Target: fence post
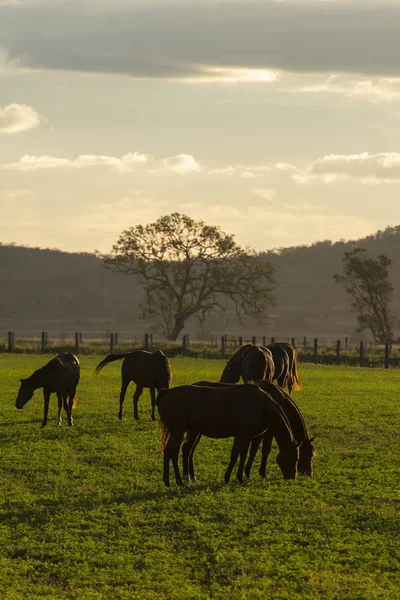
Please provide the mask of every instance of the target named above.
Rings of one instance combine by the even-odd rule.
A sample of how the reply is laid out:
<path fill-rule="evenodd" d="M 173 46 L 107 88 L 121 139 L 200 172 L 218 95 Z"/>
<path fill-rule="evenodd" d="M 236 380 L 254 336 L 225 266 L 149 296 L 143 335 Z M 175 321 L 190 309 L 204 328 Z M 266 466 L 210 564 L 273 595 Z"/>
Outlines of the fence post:
<path fill-rule="evenodd" d="M 263 339 L 262 345 L 265 347 L 266 345 L 266 336 L 263 336 L 262 340 Z"/>
<path fill-rule="evenodd" d="M 275 343 L 275 337 L 271 337 L 271 342 L 272 344 Z"/>
<path fill-rule="evenodd" d="M 291 343 L 294 349 L 296 347 L 295 344 L 295 339 L 293 336 L 291 339 Z"/>
<path fill-rule="evenodd" d="M 256 345 L 256 336 L 253 336 L 252 339 L 252 344 L 255 345 Z"/>
<path fill-rule="evenodd" d="M 151 349 L 153 346 L 153 333 L 150 333 L 149 338 L 149 343 Z"/>
<path fill-rule="evenodd" d="M 78 354 L 79 352 L 79 333 L 77 332 L 75 332 L 75 353 Z"/>
<path fill-rule="evenodd" d="M 118 344 L 118 337 L 119 337 L 118 333 L 114 333 L 114 343 L 116 347 Z"/>
<path fill-rule="evenodd" d="M 336 357 L 338 361 L 340 358 L 341 342 L 341 341 L 339 338 L 336 343 Z"/>
<path fill-rule="evenodd" d="M 221 336 L 221 353 L 223 359 L 225 356 L 226 338 L 225 336 Z"/>
<path fill-rule="evenodd" d="M 149 348 L 149 335 L 150 334 L 146 333 L 144 335 L 144 344 L 145 350 L 148 350 Z"/>
<path fill-rule="evenodd" d="M 239 336 L 238 340 L 239 342 L 239 346 L 242 346 L 243 344 L 243 337 L 241 336 Z"/>
<path fill-rule="evenodd" d="M 361 339 L 359 348 L 360 358 L 360 365 L 361 367 L 364 366 L 364 344 L 362 340 Z"/>
<path fill-rule="evenodd" d="M 183 335 L 182 340 L 182 355 L 184 356 L 186 352 L 187 340 L 187 336 L 185 335 Z"/>
<path fill-rule="evenodd" d="M 14 342 L 14 332 L 10 331 L 8 331 L 8 352 L 11 353 L 13 352 Z"/>
<path fill-rule="evenodd" d="M 347 353 L 348 350 L 348 337 L 345 337 L 345 349 Z"/>
<path fill-rule="evenodd" d="M 318 360 L 318 338 L 314 338 L 314 364 L 316 364 Z"/>
<path fill-rule="evenodd" d="M 387 369 L 389 368 L 389 342 L 386 342 L 385 345 L 385 353 L 384 364 L 384 368 Z"/>
<path fill-rule="evenodd" d="M 308 352 L 307 351 L 307 340 L 306 336 L 304 336 L 303 341 L 303 345 L 304 353 Z"/>
<path fill-rule="evenodd" d="M 46 338 L 47 336 L 45 331 L 42 331 L 41 334 L 41 354 L 43 354 L 45 353 L 46 343 Z"/>

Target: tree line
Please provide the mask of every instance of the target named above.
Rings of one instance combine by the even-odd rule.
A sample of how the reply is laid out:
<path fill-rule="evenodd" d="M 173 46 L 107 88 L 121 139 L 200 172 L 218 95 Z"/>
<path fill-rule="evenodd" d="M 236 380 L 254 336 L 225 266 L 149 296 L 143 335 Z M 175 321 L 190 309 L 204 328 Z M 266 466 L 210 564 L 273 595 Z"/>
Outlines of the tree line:
<path fill-rule="evenodd" d="M 140 304 L 143 318 L 152 319 L 159 331 L 170 340 L 176 340 L 190 317 L 196 316 L 201 324 L 211 314 L 225 313 L 227 301 L 233 304 L 239 323 L 251 317 L 264 324 L 269 308 L 277 303 L 274 294 L 275 270 L 265 253 L 257 252 L 251 248 L 241 248 L 235 241 L 233 236 L 225 233 L 218 227 L 209 225 L 178 213 L 171 213 L 148 225 L 137 225 L 123 231 L 104 262 L 107 268 L 124 274 L 137 276 L 144 293 L 144 301 Z M 342 272 L 333 275 L 335 282 L 343 286 L 350 300 L 351 308 L 357 318 L 359 332 L 369 330 L 375 341 L 383 343 L 393 341 L 396 322 L 391 306 L 394 287 L 390 280 L 391 259 L 383 252 L 376 257 L 370 257 L 364 247 L 356 247 L 342 254 Z"/>

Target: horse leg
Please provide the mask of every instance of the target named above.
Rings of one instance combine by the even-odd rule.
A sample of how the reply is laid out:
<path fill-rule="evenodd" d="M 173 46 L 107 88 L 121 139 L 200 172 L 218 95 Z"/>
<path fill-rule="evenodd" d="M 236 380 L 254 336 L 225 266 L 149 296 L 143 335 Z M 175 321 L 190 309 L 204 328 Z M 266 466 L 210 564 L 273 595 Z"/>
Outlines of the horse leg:
<path fill-rule="evenodd" d="M 134 418 L 139 421 L 138 408 L 138 404 L 139 398 L 143 391 L 144 387 L 137 384 L 135 392 L 133 398 Z"/>
<path fill-rule="evenodd" d="M 262 439 L 262 436 L 259 436 L 252 439 L 251 444 L 249 455 L 244 471 L 247 479 L 251 479 L 251 469 L 254 459 L 256 455 Z"/>
<path fill-rule="evenodd" d="M 55 392 L 57 393 L 58 403 L 58 408 L 57 425 L 60 426 L 62 422 L 62 418 L 61 411 L 62 413 L 63 399 L 62 394 L 59 392 Z"/>
<path fill-rule="evenodd" d="M 151 414 L 151 418 L 153 421 L 156 420 L 155 413 L 156 399 L 155 388 L 153 387 L 150 388 L 151 402 L 152 411 Z"/>
<path fill-rule="evenodd" d="M 178 463 L 178 459 L 179 451 L 182 441 L 183 433 L 179 435 L 171 435 L 164 449 L 163 472 L 163 481 L 168 488 L 170 486 L 169 473 L 169 463 L 172 459 L 175 475 L 177 485 L 184 485 L 180 475 Z"/>
<path fill-rule="evenodd" d="M 175 477 L 177 485 L 181 486 L 185 485 L 181 477 L 178 461 L 179 457 L 179 453 L 182 443 L 184 432 L 180 432 L 182 433 L 173 436 L 173 442 L 171 456 L 172 461 L 174 470 Z"/>
<path fill-rule="evenodd" d="M 72 426 L 73 424 L 72 410 L 74 402 L 76 392 L 76 388 L 71 389 L 73 390 L 69 390 L 65 398 L 65 405 L 67 413 L 69 426 Z"/>
<path fill-rule="evenodd" d="M 266 467 L 267 459 L 271 449 L 272 442 L 273 436 L 271 430 L 267 430 L 262 437 L 263 441 L 262 452 L 262 458 L 260 466 L 259 471 L 260 476 L 264 478 L 266 477 Z"/>
<path fill-rule="evenodd" d="M 119 399 L 120 405 L 119 412 L 118 416 L 119 420 L 122 420 L 122 413 L 123 405 L 127 389 L 130 382 L 129 379 L 127 380 L 123 378 L 122 381 Z"/>
<path fill-rule="evenodd" d="M 248 434 L 240 434 L 234 438 L 233 446 L 231 453 L 230 462 L 224 476 L 225 483 L 229 483 L 232 471 L 234 467 L 240 452 L 244 447 L 248 440 Z"/>
<path fill-rule="evenodd" d="M 197 432 L 189 431 L 186 440 L 183 442 L 182 447 L 183 474 L 183 478 L 186 482 L 197 481 L 194 475 L 193 460 L 193 453 L 196 446 L 202 435 Z"/>
<path fill-rule="evenodd" d="M 43 390 L 44 400 L 44 415 L 41 427 L 43 427 L 47 425 L 48 412 L 49 406 L 50 396 L 50 392 L 47 390 Z"/>
<path fill-rule="evenodd" d="M 243 481 L 243 472 L 246 458 L 250 444 L 251 440 L 249 438 L 242 448 L 240 452 L 240 459 L 237 474 L 237 478 L 241 484 Z"/>

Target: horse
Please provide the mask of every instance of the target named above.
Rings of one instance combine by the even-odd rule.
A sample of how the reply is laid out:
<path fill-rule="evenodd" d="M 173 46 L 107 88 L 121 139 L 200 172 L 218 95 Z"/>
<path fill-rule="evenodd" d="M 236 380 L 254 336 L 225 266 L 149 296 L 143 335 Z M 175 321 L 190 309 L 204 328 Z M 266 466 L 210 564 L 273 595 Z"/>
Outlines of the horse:
<path fill-rule="evenodd" d="M 277 381 L 278 386 L 282 388 L 287 387 L 289 375 L 290 367 L 290 360 L 288 354 L 285 349 L 277 345 L 271 345 L 267 346 L 260 346 L 264 351 L 268 351 L 271 353 L 274 366 L 274 375 L 273 380 Z M 255 381 L 256 379 L 252 380 Z"/>
<path fill-rule="evenodd" d="M 230 461 L 224 476 L 225 483 L 229 483 L 232 471 L 240 453 L 240 459 L 237 475 L 238 481 L 243 482 L 243 472 L 245 460 L 252 438 L 260 435 L 267 429 L 271 429 L 280 449 L 277 460 L 285 479 L 292 479 L 296 478 L 299 453 L 299 445 L 294 438 L 286 418 L 281 408 L 269 395 L 253 384 L 243 384 L 245 385 L 216 388 L 212 387 L 186 385 L 158 392 L 157 403 L 159 412 L 162 449 L 164 453 L 163 472 L 163 482 L 169 487 L 169 462 L 172 460 L 177 485 L 184 485 L 179 471 L 178 457 L 184 434 L 186 431 L 189 439 L 197 438 L 198 434 L 213 438 L 221 438 L 234 437 Z"/>
<path fill-rule="evenodd" d="M 220 379 L 221 382 L 232 383 L 237 383 L 241 376 L 245 383 L 255 380 L 263 379 L 272 380 L 275 376 L 275 370 L 273 358 L 271 351 L 251 344 L 245 344 L 239 348 L 226 364 Z"/>
<path fill-rule="evenodd" d="M 294 438 L 300 443 L 299 452 L 298 473 L 303 475 L 312 476 L 312 460 L 316 453 L 313 443 L 315 436 L 311 438 L 309 437 L 304 419 L 297 405 L 285 391 L 273 383 L 265 380 L 253 382 L 261 389 L 269 394 L 274 401 L 283 409 L 293 433 Z M 263 442 L 262 455 L 262 459 L 259 471 L 260 476 L 265 478 L 266 474 L 266 465 L 268 456 L 270 452 L 273 436 L 270 430 L 267 429 L 261 436 L 252 438 L 248 459 L 244 471 L 245 475 L 249 480 L 252 465 L 261 441 Z M 196 481 L 194 473 L 193 459 L 194 451 L 201 438 L 201 432 L 197 436 L 187 437 L 182 446 L 183 470 L 183 476 L 186 481 Z M 232 387 L 233 384 L 229 384 L 218 382 L 199 381 L 191 385 L 223 388 Z"/>
<path fill-rule="evenodd" d="M 95 370 L 96 376 L 102 368 L 111 362 L 122 359 L 124 359 L 121 369 L 122 382 L 119 399 L 120 403 L 118 418 L 122 420 L 122 409 L 127 389 L 131 381 L 136 384 L 136 388 L 133 397 L 134 419 L 139 420 L 138 407 L 138 402 L 144 388 L 150 388 L 152 410 L 151 415 L 152 420 L 156 420 L 155 413 L 155 404 L 156 400 L 155 389 L 158 392 L 163 388 L 169 389 L 172 379 L 172 373 L 169 361 L 162 351 L 158 350 L 152 353 L 145 350 L 137 350 L 123 354 L 110 354 L 98 364 Z"/>
<path fill-rule="evenodd" d="M 69 353 L 60 354 L 51 360 L 44 366 L 36 371 L 29 377 L 25 379 L 20 378 L 20 386 L 15 404 L 17 409 L 22 409 L 25 405 L 32 397 L 36 389 L 43 388 L 44 404 L 44 415 L 41 427 L 44 427 L 47 423 L 49 404 L 51 393 L 56 393 L 58 400 L 58 415 L 57 422 L 60 426 L 62 421 L 61 413 L 63 405 L 67 414 L 69 426 L 73 426 L 72 409 L 76 404 L 76 390 L 80 376 L 80 366 L 78 358 L 74 355 Z"/>
<path fill-rule="evenodd" d="M 278 348 L 284 349 L 288 356 L 289 360 L 289 365 L 287 378 L 284 385 L 287 385 L 290 395 L 293 389 L 298 390 L 302 388 L 302 384 L 300 382 L 298 377 L 296 356 L 296 352 L 294 347 L 291 343 L 287 342 L 274 342 L 266 346 L 272 353 L 273 357 L 278 351 Z"/>

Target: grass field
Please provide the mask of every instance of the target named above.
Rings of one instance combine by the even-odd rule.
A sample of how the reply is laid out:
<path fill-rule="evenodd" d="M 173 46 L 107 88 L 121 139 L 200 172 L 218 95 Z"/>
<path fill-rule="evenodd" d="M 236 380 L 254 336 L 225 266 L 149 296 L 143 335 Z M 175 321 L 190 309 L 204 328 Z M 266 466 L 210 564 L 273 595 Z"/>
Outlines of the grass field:
<path fill-rule="evenodd" d="M 162 483 L 162 459 L 157 425 L 150 420 L 150 398 L 147 390 L 139 403 L 141 421 L 134 422 L 131 399 L 127 397 L 123 422 L 117 421 L 120 365 L 113 362 L 96 378 L 93 373 L 99 357 L 83 357 L 74 428 L 56 426 L 56 397 L 52 397 L 47 428 L 40 429 L 44 401 L 40 389 L 21 412 L 14 407 L 20 376 L 25 378 L 48 359 L 40 356 L 1 354 L 0 359 L 1 402 L 0 521 L 0 598 L 8 600 L 73 599 L 83 600 L 268 599 L 278 600 L 315 599 L 400 599 L 400 371 L 300 365 L 299 372 L 304 388 L 294 394 L 312 434 L 317 434 L 313 478 L 285 482 L 275 461 L 276 447 L 270 455 L 266 480 L 259 479 L 256 459 L 251 482 L 223 485 L 223 475 L 228 461 L 232 440 L 202 440 L 196 454 L 198 483 L 179 490 L 172 479 L 169 491 Z M 173 359 L 173 385 L 219 377 L 224 363 L 215 360 Z"/>

